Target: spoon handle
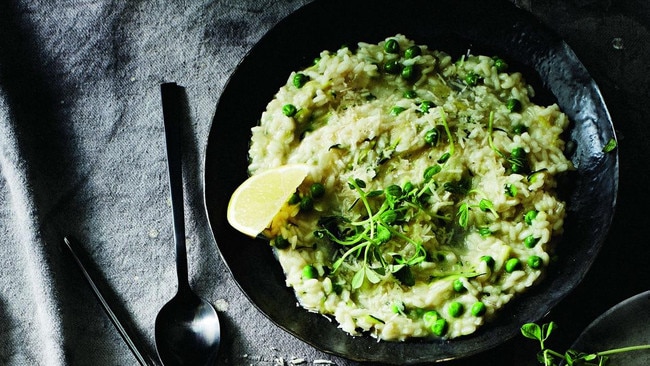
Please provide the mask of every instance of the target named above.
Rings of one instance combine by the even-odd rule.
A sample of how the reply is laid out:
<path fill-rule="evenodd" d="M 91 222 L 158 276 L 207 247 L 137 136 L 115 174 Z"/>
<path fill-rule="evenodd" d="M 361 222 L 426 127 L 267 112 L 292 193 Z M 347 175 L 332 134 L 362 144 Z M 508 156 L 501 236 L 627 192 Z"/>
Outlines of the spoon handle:
<path fill-rule="evenodd" d="M 99 301 L 104 310 L 139 363 L 141 366 L 155 366 L 159 364 L 148 354 L 145 348 L 137 339 L 130 329 L 123 324 L 115 313 L 88 271 L 87 266 L 78 254 L 75 248 L 76 246 L 67 236 L 63 239 L 65 246 L 72 257 L 91 288 L 94 294 Z"/>
<path fill-rule="evenodd" d="M 179 287 L 179 291 L 185 290 L 189 289 L 187 258 L 185 242 L 184 209 L 182 174 L 181 123 L 182 116 L 181 111 L 181 106 L 182 88 L 175 83 L 162 83 L 161 88 L 162 106 L 165 131 L 167 156 L 171 197 L 175 241 L 176 245 L 176 263 Z"/>

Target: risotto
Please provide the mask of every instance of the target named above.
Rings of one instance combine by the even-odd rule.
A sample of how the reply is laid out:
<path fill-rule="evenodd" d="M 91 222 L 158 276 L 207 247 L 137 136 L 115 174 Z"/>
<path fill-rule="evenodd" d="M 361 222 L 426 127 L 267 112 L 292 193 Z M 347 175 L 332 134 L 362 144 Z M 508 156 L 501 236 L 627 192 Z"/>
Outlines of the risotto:
<path fill-rule="evenodd" d="M 301 307 L 334 319 L 342 330 L 352 335 L 369 334 L 381 340 L 404 340 L 411 337 L 450 338 L 471 334 L 509 301 L 538 281 L 548 265 L 554 237 L 561 233 L 566 206 L 555 194 L 558 174 L 573 168 L 564 155 L 561 134 L 570 122 L 557 105 L 541 106 L 531 102 L 533 91 L 519 72 L 508 69 L 507 62 L 497 57 L 467 54 L 457 59 L 397 35 L 377 44 L 359 43 L 357 47 L 322 52 L 311 66 L 291 74 L 262 114 L 260 124 L 252 129 L 249 173 L 296 163 L 309 165 L 310 174 L 265 231 Z"/>

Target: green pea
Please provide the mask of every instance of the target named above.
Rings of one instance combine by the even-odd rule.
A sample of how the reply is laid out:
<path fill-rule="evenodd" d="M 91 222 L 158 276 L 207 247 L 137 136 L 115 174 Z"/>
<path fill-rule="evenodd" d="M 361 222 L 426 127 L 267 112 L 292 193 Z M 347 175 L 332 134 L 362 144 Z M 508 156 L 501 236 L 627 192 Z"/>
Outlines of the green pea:
<path fill-rule="evenodd" d="M 289 117 L 293 117 L 296 113 L 297 112 L 297 108 L 292 104 L 286 104 L 282 107 L 282 111 L 285 116 Z"/>
<path fill-rule="evenodd" d="M 425 133 L 424 140 L 426 143 L 432 146 L 436 146 L 438 142 L 439 138 L 439 133 L 437 129 L 433 128 Z"/>
<path fill-rule="evenodd" d="M 301 198 L 300 205 L 300 210 L 303 211 L 309 211 L 313 209 L 313 200 L 311 196 L 304 196 Z"/>
<path fill-rule="evenodd" d="M 437 161 L 439 164 L 443 164 L 448 161 L 451 156 L 452 155 L 448 152 L 444 153 Z"/>
<path fill-rule="evenodd" d="M 494 269 L 495 263 L 495 262 L 494 258 L 488 255 L 487 255 L 480 257 L 480 261 L 481 261 L 485 262 L 488 268 L 493 269 Z"/>
<path fill-rule="evenodd" d="M 325 189 L 324 185 L 318 182 L 314 182 L 310 187 L 310 193 L 312 198 L 317 199 L 321 198 L 323 197 L 325 193 Z"/>
<path fill-rule="evenodd" d="M 447 321 L 444 318 L 440 318 L 436 320 L 431 328 L 433 334 L 436 336 L 440 337 L 446 334 L 448 327 Z"/>
<path fill-rule="evenodd" d="M 505 266 L 505 270 L 506 272 L 511 273 L 519 269 L 520 269 L 521 264 L 519 259 L 517 258 L 511 258 L 506 261 Z"/>
<path fill-rule="evenodd" d="M 474 316 L 478 317 L 484 315 L 487 309 L 486 310 L 486 306 L 483 302 L 477 301 L 479 302 L 474 303 L 471 309 L 471 314 Z"/>
<path fill-rule="evenodd" d="M 396 116 L 400 114 L 401 113 L 406 110 L 406 108 L 399 106 L 395 106 L 391 109 L 390 113 L 391 115 Z"/>
<path fill-rule="evenodd" d="M 464 79 L 465 83 L 469 86 L 475 86 L 477 85 L 479 80 L 479 76 L 476 73 L 472 72 L 468 72 Z"/>
<path fill-rule="evenodd" d="M 289 247 L 290 245 L 289 241 L 287 239 L 280 235 L 279 235 L 274 239 L 273 244 L 277 249 L 285 249 Z"/>
<path fill-rule="evenodd" d="M 309 76 L 306 75 L 302 73 L 296 73 L 293 78 L 293 85 L 297 88 L 301 88 L 310 80 Z"/>
<path fill-rule="evenodd" d="M 521 103 L 518 99 L 512 98 L 508 100 L 507 99 L 506 105 L 507 109 L 511 112 L 515 112 L 517 113 L 521 111 L 522 107 Z"/>
<path fill-rule="evenodd" d="M 384 43 L 384 52 L 394 54 L 399 52 L 400 48 L 398 41 L 396 39 L 390 38 Z"/>
<path fill-rule="evenodd" d="M 395 75 L 400 73 L 400 70 L 401 66 L 398 60 L 393 60 L 386 62 L 384 65 L 384 71 L 389 74 L 393 74 Z"/>
<path fill-rule="evenodd" d="M 307 265 L 303 267 L 302 274 L 302 278 L 305 279 L 312 279 L 317 277 L 318 275 L 316 268 L 311 265 Z"/>
<path fill-rule="evenodd" d="M 493 56 L 494 65 L 498 73 L 499 72 L 503 72 L 507 70 L 508 66 L 508 64 L 502 59 L 496 56 L 494 58 Z"/>
<path fill-rule="evenodd" d="M 435 105 L 432 101 L 426 100 L 425 100 L 421 102 L 420 107 L 420 111 L 425 114 L 429 112 L 430 109 L 435 107 Z"/>
<path fill-rule="evenodd" d="M 524 215 L 524 220 L 527 225 L 531 225 L 538 214 L 538 211 L 534 210 L 528 210 Z"/>
<path fill-rule="evenodd" d="M 449 315 L 455 318 L 461 316 L 464 311 L 464 307 L 462 303 L 456 301 L 449 304 L 448 311 Z"/>
<path fill-rule="evenodd" d="M 456 279 L 453 283 L 453 288 L 455 292 L 459 292 L 459 293 L 463 292 L 467 290 L 464 285 L 463 281 L 459 279 Z"/>
<path fill-rule="evenodd" d="M 533 255 L 534 256 L 530 256 L 527 261 L 528 266 L 533 269 L 538 269 L 542 267 L 543 263 L 543 261 L 541 257 Z"/>
<path fill-rule="evenodd" d="M 420 47 L 416 45 L 415 45 L 406 49 L 404 53 L 404 57 L 407 59 L 410 59 L 421 55 L 422 53 L 422 51 Z"/>
<path fill-rule="evenodd" d="M 478 229 L 478 231 L 481 237 L 487 237 L 493 234 L 489 227 L 482 227 Z"/>
<path fill-rule="evenodd" d="M 437 311 L 433 310 L 430 310 L 425 312 L 422 316 L 423 321 L 426 327 L 433 327 L 435 323 L 440 317 L 440 316 Z"/>
<path fill-rule="evenodd" d="M 414 90 L 408 90 L 403 93 L 403 97 L 407 98 L 408 99 L 413 99 L 417 97 L 417 92 Z"/>
<path fill-rule="evenodd" d="M 507 183 L 504 186 L 504 194 L 510 197 L 515 197 L 517 194 L 517 187 L 511 184 Z"/>
<path fill-rule="evenodd" d="M 540 239 L 541 238 L 536 238 L 532 235 L 528 235 L 524 240 L 524 244 L 527 248 L 531 248 L 535 247 L 538 242 Z"/>
<path fill-rule="evenodd" d="M 514 126 L 513 125 L 512 132 L 518 135 L 520 135 L 527 131 L 528 130 L 526 126 L 523 124 L 518 124 Z"/>
<path fill-rule="evenodd" d="M 407 65 L 406 67 L 405 65 L 401 71 L 401 77 L 406 80 L 412 80 L 415 78 L 417 71 L 415 66 L 413 65 Z"/>
<path fill-rule="evenodd" d="M 288 204 L 293 205 L 300 203 L 301 199 L 301 198 L 298 192 L 294 192 L 290 197 L 288 201 Z"/>
<path fill-rule="evenodd" d="M 523 173 L 526 171 L 524 166 L 520 164 L 513 164 L 512 163 L 511 168 L 512 173 L 516 174 Z"/>
<path fill-rule="evenodd" d="M 511 150 L 511 157 L 517 159 L 524 159 L 526 156 L 526 152 L 524 148 L 520 147 L 516 147 Z"/>

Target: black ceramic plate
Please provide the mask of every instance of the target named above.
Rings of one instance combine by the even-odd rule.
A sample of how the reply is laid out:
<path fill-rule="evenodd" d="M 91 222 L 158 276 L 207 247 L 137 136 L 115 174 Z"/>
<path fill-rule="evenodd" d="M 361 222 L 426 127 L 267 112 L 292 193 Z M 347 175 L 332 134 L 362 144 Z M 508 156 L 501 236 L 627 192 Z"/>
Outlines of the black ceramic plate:
<path fill-rule="evenodd" d="M 205 202 L 212 230 L 222 257 L 243 291 L 261 312 L 282 328 L 320 350 L 354 360 L 401 364 L 431 362 L 464 357 L 493 347 L 516 335 L 521 324 L 540 319 L 581 281 L 596 256 L 610 226 L 614 210 L 618 185 L 618 158 L 616 153 L 603 153 L 603 147 L 614 135 L 610 117 L 597 87 L 575 55 L 563 41 L 527 13 L 504 1 L 442 0 L 408 0 L 399 2 L 383 0 L 317 0 L 293 13 L 268 32 L 243 60 L 230 79 L 218 103 L 206 151 L 205 172 Z M 247 155 L 251 127 L 258 124 L 261 113 L 291 72 L 308 66 L 323 49 L 336 50 L 342 45 L 356 45 L 358 41 L 377 42 L 400 32 L 421 44 L 459 56 L 471 50 L 473 54 L 500 55 L 514 69 L 521 71 L 538 92 L 533 101 L 539 104 L 558 103 L 573 121 L 567 138 L 572 146 L 569 155 L 577 169 L 564 186 L 568 208 L 564 234 L 557 251 L 557 261 L 552 264 L 544 281 L 502 309 L 498 317 L 471 336 L 449 341 L 378 342 L 369 336 L 353 337 L 347 335 L 324 317 L 296 308 L 296 299 L 291 289 L 285 287 L 284 276 L 267 243 L 250 239 L 232 229 L 226 221 L 226 209 L 230 195 L 247 177 Z"/>
<path fill-rule="evenodd" d="M 603 314 L 588 326 L 572 346 L 572 349 L 587 353 L 598 352 L 618 348 L 646 344 L 650 344 L 650 290 L 630 298 L 618 304 Z M 611 365 L 644 366 L 650 365 L 650 350 L 643 350 L 618 354 L 610 356 Z"/>

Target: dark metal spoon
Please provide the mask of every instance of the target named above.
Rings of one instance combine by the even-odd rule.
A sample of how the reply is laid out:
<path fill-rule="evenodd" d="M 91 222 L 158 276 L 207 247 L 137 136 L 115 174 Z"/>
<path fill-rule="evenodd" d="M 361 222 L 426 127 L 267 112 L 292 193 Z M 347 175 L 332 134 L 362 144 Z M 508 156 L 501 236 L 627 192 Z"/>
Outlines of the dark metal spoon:
<path fill-rule="evenodd" d="M 210 303 L 199 297 L 193 292 L 189 284 L 185 238 L 180 133 L 181 110 L 180 106 L 181 88 L 174 83 L 161 84 L 161 90 L 166 141 L 176 250 L 176 261 L 178 281 L 178 292 L 158 313 L 155 324 L 155 337 L 158 354 L 164 365 L 210 365 L 215 363 L 220 341 L 220 323 L 215 309 Z"/>

